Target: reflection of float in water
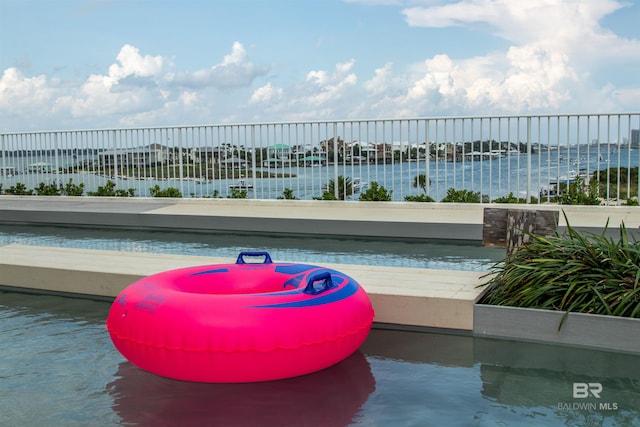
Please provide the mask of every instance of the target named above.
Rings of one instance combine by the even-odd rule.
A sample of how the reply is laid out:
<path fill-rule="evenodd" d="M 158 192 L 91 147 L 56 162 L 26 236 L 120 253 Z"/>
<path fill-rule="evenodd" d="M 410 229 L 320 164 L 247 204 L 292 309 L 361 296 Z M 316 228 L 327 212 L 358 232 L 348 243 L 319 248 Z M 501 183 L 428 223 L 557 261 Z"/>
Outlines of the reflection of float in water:
<path fill-rule="evenodd" d="M 368 362 L 361 352 L 357 351 L 345 360 L 329 368 L 315 373 L 288 379 L 267 382 L 236 384 L 214 384 L 183 382 L 156 376 L 140 369 L 127 362 L 121 363 L 114 381 L 107 385 L 108 392 L 114 399 L 114 409 L 119 415 L 125 425 L 188 426 L 218 425 L 223 426 L 252 426 L 267 425 L 290 426 L 320 425 L 325 426 L 342 426 L 350 424 L 364 403 L 375 390 L 375 381 Z"/>

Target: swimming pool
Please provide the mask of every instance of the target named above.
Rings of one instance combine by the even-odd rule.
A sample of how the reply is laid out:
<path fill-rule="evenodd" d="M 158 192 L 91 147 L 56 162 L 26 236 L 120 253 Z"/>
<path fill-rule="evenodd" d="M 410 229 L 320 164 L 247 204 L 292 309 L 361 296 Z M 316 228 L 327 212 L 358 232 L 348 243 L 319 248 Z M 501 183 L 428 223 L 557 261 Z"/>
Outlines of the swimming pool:
<path fill-rule="evenodd" d="M 142 252 L 235 258 L 241 251 L 268 251 L 275 261 L 284 261 L 317 263 L 333 263 L 480 271 L 486 271 L 490 265 L 504 257 L 504 249 L 482 247 L 480 242 L 419 239 L 361 238 L 333 236 L 327 237 L 296 235 L 241 233 L 177 231 L 169 230 L 49 226 L 0 223 L 0 245 L 17 244 L 94 249 L 134 252 Z"/>
<path fill-rule="evenodd" d="M 497 340 L 461 335 L 373 330 L 359 352 L 340 364 L 318 373 L 282 381 L 251 384 L 206 384 L 181 382 L 153 376 L 127 363 L 112 345 L 104 324 L 110 304 L 105 302 L 0 291 L 0 410 L 3 425 L 92 426 L 122 425 L 145 426 L 198 426 L 209 425 L 240 426 L 397 426 L 453 425 L 502 426 L 538 425 L 543 426 L 576 425 L 628 426 L 640 425 L 640 356 L 552 345 Z M 600 398 L 574 397 L 574 384 L 601 384 Z"/>

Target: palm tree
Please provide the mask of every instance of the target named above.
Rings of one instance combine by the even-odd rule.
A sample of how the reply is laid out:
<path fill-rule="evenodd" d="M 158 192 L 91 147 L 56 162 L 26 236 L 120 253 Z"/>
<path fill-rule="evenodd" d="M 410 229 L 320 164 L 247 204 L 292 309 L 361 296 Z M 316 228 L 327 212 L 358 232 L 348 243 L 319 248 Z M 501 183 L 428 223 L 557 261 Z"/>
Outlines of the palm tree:
<path fill-rule="evenodd" d="M 420 174 L 416 176 L 415 175 L 413 183 L 413 187 L 418 188 L 422 188 L 425 193 L 427 192 L 427 185 L 431 185 L 431 180 L 427 178 L 425 174 Z"/>
<path fill-rule="evenodd" d="M 345 177 L 340 174 L 337 178 L 337 193 L 336 192 L 336 183 L 333 179 L 329 180 L 324 192 L 335 196 L 337 194 L 337 199 L 340 200 L 345 200 L 347 196 L 354 195 L 354 190 L 352 181 L 350 177 Z"/>

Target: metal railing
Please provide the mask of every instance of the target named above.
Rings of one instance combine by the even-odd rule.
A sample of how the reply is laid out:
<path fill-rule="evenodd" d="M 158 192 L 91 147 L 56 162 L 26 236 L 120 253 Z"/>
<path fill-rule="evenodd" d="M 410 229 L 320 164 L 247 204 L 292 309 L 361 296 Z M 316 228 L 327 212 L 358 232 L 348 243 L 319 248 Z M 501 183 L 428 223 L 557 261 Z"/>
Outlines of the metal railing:
<path fill-rule="evenodd" d="M 576 184 L 582 193 L 595 192 L 602 203 L 620 204 L 638 197 L 638 157 L 640 133 L 640 113 L 430 118 L 218 125 L 13 133 L 0 134 L 0 191 L 6 194 L 26 192 L 45 194 L 53 188 L 68 194 L 72 185 L 82 185 L 83 194 L 105 194 L 109 188 L 144 197 L 164 194 L 168 191 L 187 197 L 244 197 L 262 199 L 289 198 L 307 199 L 332 197 L 351 200 L 370 198 L 376 182 L 394 201 L 460 199 L 474 194 L 482 202 L 519 199 L 528 203 L 556 202 Z"/>

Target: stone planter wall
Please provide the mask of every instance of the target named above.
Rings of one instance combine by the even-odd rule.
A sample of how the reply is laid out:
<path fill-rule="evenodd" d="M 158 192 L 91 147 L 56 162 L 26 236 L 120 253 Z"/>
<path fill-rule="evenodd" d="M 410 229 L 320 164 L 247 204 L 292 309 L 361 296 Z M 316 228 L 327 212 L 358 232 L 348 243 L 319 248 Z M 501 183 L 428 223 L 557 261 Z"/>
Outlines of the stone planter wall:
<path fill-rule="evenodd" d="M 558 330 L 564 312 L 545 310 L 477 304 L 474 307 L 474 325 L 473 330 L 475 335 L 508 339 L 537 341 L 588 347 L 640 354 L 640 319 L 625 318 L 612 316 L 570 313 L 564 322 L 560 330 Z"/>

